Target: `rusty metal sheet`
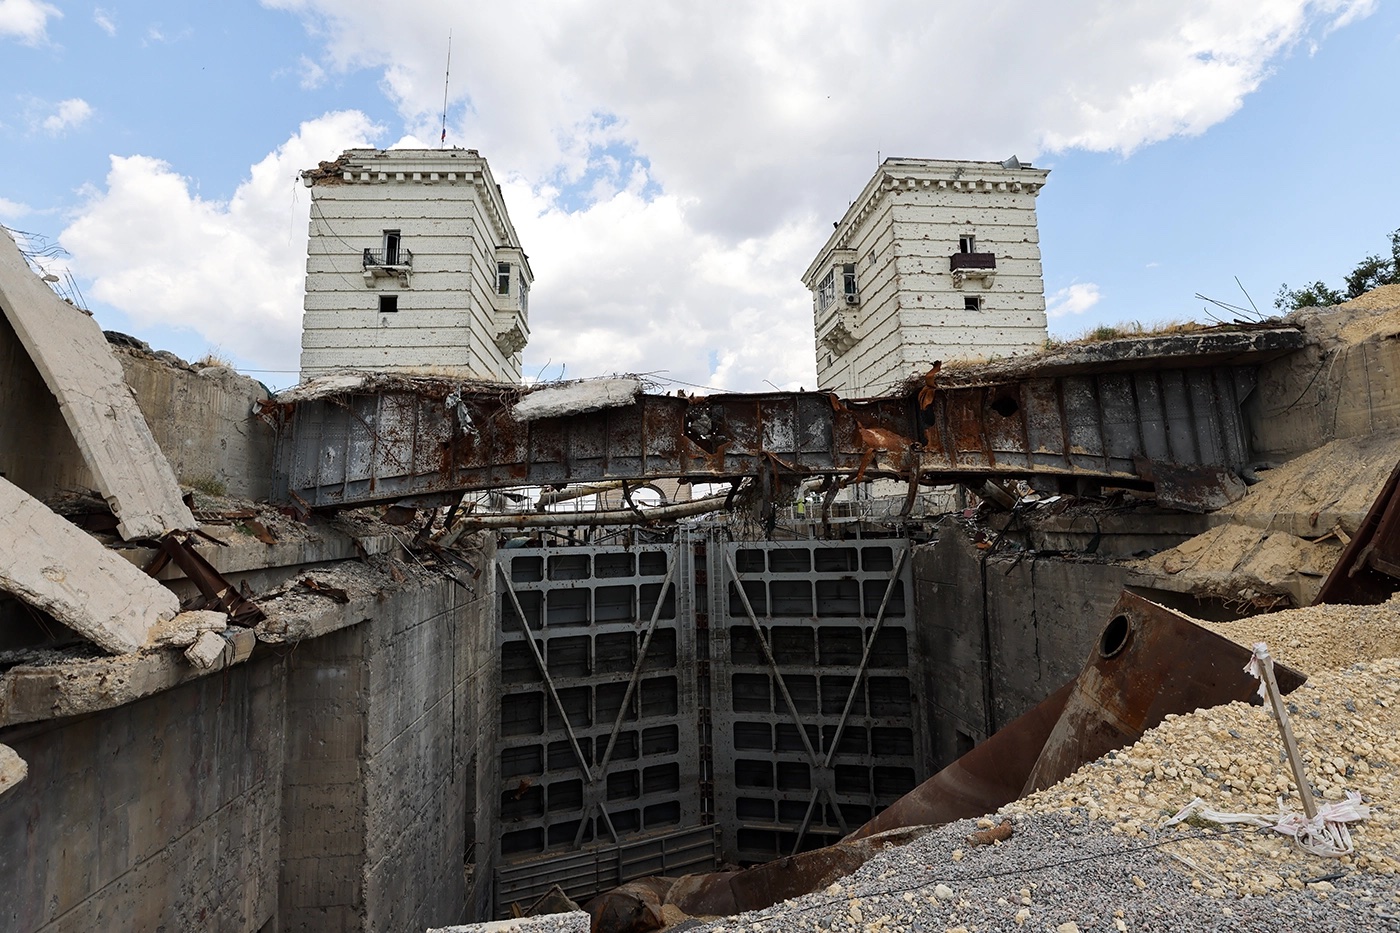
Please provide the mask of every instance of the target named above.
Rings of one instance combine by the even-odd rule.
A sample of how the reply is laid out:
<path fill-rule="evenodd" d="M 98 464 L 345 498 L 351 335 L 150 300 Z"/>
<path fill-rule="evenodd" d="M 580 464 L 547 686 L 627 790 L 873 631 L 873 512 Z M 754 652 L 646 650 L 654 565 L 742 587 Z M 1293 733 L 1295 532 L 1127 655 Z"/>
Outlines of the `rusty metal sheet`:
<path fill-rule="evenodd" d="M 1358 529 L 1324 582 L 1314 603 L 1373 604 L 1384 602 L 1400 587 L 1400 462 L 1381 490 Z"/>
<path fill-rule="evenodd" d="M 1244 497 L 1247 488 L 1242 480 L 1232 471 L 1220 466 L 1208 465 L 1185 466 L 1161 461 L 1151 461 L 1144 458 L 1135 458 L 1140 475 L 1153 483 L 1158 504 L 1164 507 L 1200 514 L 1212 512 Z"/>
<path fill-rule="evenodd" d="M 853 832 L 846 838 L 860 838 L 902 826 L 937 825 L 992 812 L 1019 797 L 1026 780 L 1062 712 L 1074 685 L 1071 681 L 920 785 Z"/>
<path fill-rule="evenodd" d="M 1024 795 L 1058 782 L 1085 764 L 1134 741 L 1171 714 L 1254 698 L 1258 683 L 1243 672 L 1250 650 L 1199 626 L 1180 615 L 1125 590 L 1079 676 L 932 777 L 846 838 L 856 838 L 906 825 L 934 825 L 986 814 Z M 1304 681 L 1302 673 L 1278 664 L 1280 688 L 1289 693 Z"/>
<path fill-rule="evenodd" d="M 1183 714 L 1257 696 L 1258 682 L 1243 670 L 1252 655 L 1249 649 L 1202 627 L 1166 608 L 1125 590 L 1073 686 L 1062 713 L 1026 779 L 1022 794 L 1028 794 L 1059 782 L 1085 764 L 1137 740 L 1171 714 Z M 1305 674 L 1276 663 L 1280 689 L 1287 694 L 1305 682 Z"/>

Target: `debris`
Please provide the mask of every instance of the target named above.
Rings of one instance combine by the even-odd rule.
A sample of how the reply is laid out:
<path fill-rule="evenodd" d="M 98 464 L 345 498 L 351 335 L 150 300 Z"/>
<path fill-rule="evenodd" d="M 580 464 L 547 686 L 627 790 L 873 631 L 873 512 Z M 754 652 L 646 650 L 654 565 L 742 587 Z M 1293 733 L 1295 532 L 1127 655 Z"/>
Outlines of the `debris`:
<path fill-rule="evenodd" d="M 6 745 L 0 744 L 0 796 L 10 790 L 28 775 L 28 765 L 13 749 Z"/>
<path fill-rule="evenodd" d="M 279 540 L 277 535 L 263 523 L 255 519 L 249 519 L 243 523 L 241 527 L 247 529 L 249 533 L 265 544 L 270 546 L 276 544 Z"/>
<path fill-rule="evenodd" d="M 642 382 L 635 378 L 612 378 L 581 381 L 548 386 L 527 392 L 513 408 L 512 413 L 517 421 L 528 422 L 535 419 L 557 417 L 631 405 L 641 392 Z"/>
<path fill-rule="evenodd" d="M 991 828 L 980 830 L 967 836 L 967 842 L 973 846 L 983 846 L 1005 841 L 1013 835 L 1014 829 L 1012 821 L 1008 819 Z"/>
<path fill-rule="evenodd" d="M 212 631 L 202 631 L 198 637 L 187 649 L 184 654 L 187 660 L 198 668 L 205 670 L 212 668 L 217 661 L 221 659 L 228 643 L 222 635 Z"/>
<path fill-rule="evenodd" d="M 235 625 L 252 626 L 265 618 L 261 609 L 249 599 L 245 597 L 193 548 L 186 535 L 179 532 L 171 532 L 160 539 L 158 555 L 145 567 L 145 572 L 154 578 L 172 559 L 199 591 L 203 599 L 202 604 L 189 607 L 196 609 L 214 609 L 226 612 Z M 224 542 L 201 533 L 204 538 L 222 546 Z"/>
<path fill-rule="evenodd" d="M 174 617 L 180 606 L 174 594 L 124 559 L 8 481 L 0 477 L 0 588 L 76 631 L 109 652 L 117 654 L 138 650 L 146 644 L 150 627 Z"/>
<path fill-rule="evenodd" d="M 190 647 L 205 632 L 223 632 L 228 626 L 228 615 L 224 612 L 205 610 L 197 610 L 179 613 L 171 619 L 159 623 L 151 629 L 148 644 L 154 646 Z"/>
<path fill-rule="evenodd" d="M 327 597 L 338 603 L 345 604 L 349 602 L 349 596 L 346 590 L 319 582 L 315 578 L 307 576 L 301 579 L 298 584 L 307 590 Z"/>

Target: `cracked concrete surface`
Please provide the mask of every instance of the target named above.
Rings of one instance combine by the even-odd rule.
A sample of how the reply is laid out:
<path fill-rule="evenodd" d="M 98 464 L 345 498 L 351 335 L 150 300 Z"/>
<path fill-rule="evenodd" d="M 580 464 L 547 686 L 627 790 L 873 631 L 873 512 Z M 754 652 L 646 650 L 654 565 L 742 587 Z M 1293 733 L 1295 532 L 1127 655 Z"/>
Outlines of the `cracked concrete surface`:
<path fill-rule="evenodd" d="M 105 650 L 117 654 L 136 651 L 146 644 L 151 626 L 174 617 L 179 610 L 178 599 L 172 592 L 7 480 L 0 478 L 0 588 L 87 637 Z"/>

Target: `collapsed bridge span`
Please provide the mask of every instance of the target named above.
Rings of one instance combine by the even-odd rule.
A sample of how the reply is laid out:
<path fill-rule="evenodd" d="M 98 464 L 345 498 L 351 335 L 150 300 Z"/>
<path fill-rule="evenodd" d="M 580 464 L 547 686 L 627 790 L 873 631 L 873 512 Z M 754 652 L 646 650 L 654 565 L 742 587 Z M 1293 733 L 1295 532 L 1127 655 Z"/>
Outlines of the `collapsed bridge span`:
<path fill-rule="evenodd" d="M 1297 329 L 1278 327 L 1114 341 L 1074 349 L 1024 364 L 930 375 L 902 395 L 849 401 L 828 392 L 782 392 L 697 396 L 645 394 L 639 380 L 608 380 L 607 392 L 580 392 L 577 384 L 533 388 L 378 374 L 309 383 L 265 404 L 263 414 L 278 428 L 276 488 L 284 501 L 309 509 L 344 508 L 503 487 L 667 478 L 708 483 L 753 479 L 771 496 L 783 480 L 827 476 L 847 481 L 889 478 L 927 486 L 1038 476 L 1149 488 L 1181 466 L 1234 472 L 1247 466 L 1251 455 L 1240 406 L 1254 388 L 1256 365 L 1302 347 L 1303 335 Z"/>

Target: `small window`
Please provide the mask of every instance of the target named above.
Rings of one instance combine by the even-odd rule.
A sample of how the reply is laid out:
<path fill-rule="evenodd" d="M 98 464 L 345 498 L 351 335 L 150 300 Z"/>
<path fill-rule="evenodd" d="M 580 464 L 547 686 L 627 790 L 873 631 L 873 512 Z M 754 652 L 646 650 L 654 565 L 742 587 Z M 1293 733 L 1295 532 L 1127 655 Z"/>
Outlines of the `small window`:
<path fill-rule="evenodd" d="M 819 283 L 816 298 L 818 311 L 826 311 L 835 301 L 835 270 L 831 269 Z"/>
<path fill-rule="evenodd" d="M 522 276 L 519 286 L 519 299 L 520 309 L 522 313 L 528 313 L 528 288 Z"/>
<path fill-rule="evenodd" d="M 384 265 L 394 266 L 399 264 L 401 235 L 399 230 L 385 230 L 383 235 Z"/>
<path fill-rule="evenodd" d="M 965 304 L 965 310 L 977 311 L 982 309 L 982 300 L 981 296 L 965 296 L 964 300 Z"/>
<path fill-rule="evenodd" d="M 382 294 L 378 296 L 380 313 L 394 313 L 398 311 L 398 295 L 394 294 Z"/>
<path fill-rule="evenodd" d="M 497 293 L 500 295 L 510 295 L 511 270 L 511 264 L 507 262 L 498 262 L 497 275 Z"/>
<path fill-rule="evenodd" d="M 853 303 L 858 300 L 858 289 L 856 269 L 856 265 L 852 263 L 850 264 L 843 264 L 842 268 L 843 278 L 843 291 L 848 303 Z"/>
<path fill-rule="evenodd" d="M 959 236 L 959 252 L 964 254 L 976 252 L 976 238 L 972 235 Z"/>

